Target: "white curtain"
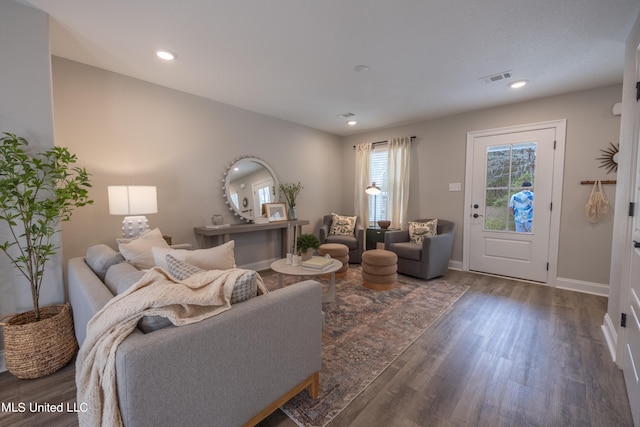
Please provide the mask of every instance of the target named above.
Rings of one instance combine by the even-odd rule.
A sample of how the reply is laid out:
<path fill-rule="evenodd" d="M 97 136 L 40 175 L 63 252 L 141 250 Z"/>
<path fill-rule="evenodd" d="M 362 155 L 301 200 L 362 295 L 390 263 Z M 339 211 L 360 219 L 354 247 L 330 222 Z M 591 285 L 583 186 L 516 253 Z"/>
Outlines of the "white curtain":
<path fill-rule="evenodd" d="M 410 176 L 410 162 L 411 140 L 410 136 L 409 137 L 393 138 L 388 141 L 388 161 L 387 210 L 391 223 L 390 227 L 401 229 L 405 227 L 409 198 Z"/>
<path fill-rule="evenodd" d="M 365 189 L 372 184 L 369 182 L 370 176 L 370 158 L 373 145 L 372 143 L 364 143 L 356 146 L 356 152 L 354 204 L 354 209 L 355 215 L 359 216 L 363 227 L 368 227 L 369 221 L 369 196 L 365 193 Z"/>

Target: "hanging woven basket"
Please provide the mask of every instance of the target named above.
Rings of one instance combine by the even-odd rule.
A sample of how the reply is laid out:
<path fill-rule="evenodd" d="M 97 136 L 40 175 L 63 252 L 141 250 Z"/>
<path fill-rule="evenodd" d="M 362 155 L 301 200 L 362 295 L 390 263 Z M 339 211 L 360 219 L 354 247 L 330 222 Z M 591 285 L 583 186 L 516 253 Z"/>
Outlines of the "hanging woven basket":
<path fill-rule="evenodd" d="M 35 322 L 35 312 L 31 311 L 11 316 L 6 322 L 0 322 L 4 332 L 6 369 L 17 377 L 23 379 L 36 379 L 54 373 L 66 365 L 73 357 L 77 349 L 77 343 L 75 338 L 71 313 L 69 303 L 60 305 L 51 305 L 40 308 L 40 321 Z"/>

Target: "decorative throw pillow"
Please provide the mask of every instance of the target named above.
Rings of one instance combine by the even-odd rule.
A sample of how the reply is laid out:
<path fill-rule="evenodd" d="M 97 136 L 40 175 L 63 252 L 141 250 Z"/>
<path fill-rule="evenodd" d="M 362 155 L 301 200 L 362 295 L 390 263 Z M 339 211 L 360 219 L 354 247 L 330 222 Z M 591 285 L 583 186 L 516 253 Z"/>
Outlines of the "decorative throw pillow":
<path fill-rule="evenodd" d="M 235 262 L 234 250 L 235 242 L 232 240 L 221 245 L 207 249 L 191 250 L 156 247 L 152 248 L 152 252 L 155 265 L 169 271 L 166 255 L 170 255 L 174 258 L 179 261 L 187 262 L 204 270 L 225 270 L 236 267 Z"/>
<path fill-rule="evenodd" d="M 353 235 L 354 233 L 357 217 L 358 216 L 349 216 L 341 215 L 333 213 L 333 218 L 330 233 L 332 235 Z"/>
<path fill-rule="evenodd" d="M 239 303 L 254 297 L 257 295 L 257 272 L 249 270 L 236 281 L 231 297 L 231 304 Z M 168 270 L 171 275 L 178 280 L 184 280 L 193 275 L 199 273 L 206 271 L 198 267 L 187 262 L 181 261 L 175 258 L 171 255 L 166 255 L 167 260 Z"/>
<path fill-rule="evenodd" d="M 437 219 L 435 219 L 425 222 L 409 222 L 409 234 L 411 242 L 422 244 L 424 237 L 429 237 L 437 235 Z"/>
<path fill-rule="evenodd" d="M 163 237 L 161 231 L 157 228 L 139 236 L 135 239 L 128 241 L 119 241 L 119 248 L 120 252 L 125 259 L 139 269 L 147 269 L 151 268 L 155 265 L 152 250 L 153 247 L 158 247 L 169 248 L 169 246 Z"/>
<path fill-rule="evenodd" d="M 166 265 L 168 266 L 167 271 L 176 279 L 181 281 L 195 274 L 207 271 L 194 265 L 177 259 L 171 254 L 166 254 Z"/>

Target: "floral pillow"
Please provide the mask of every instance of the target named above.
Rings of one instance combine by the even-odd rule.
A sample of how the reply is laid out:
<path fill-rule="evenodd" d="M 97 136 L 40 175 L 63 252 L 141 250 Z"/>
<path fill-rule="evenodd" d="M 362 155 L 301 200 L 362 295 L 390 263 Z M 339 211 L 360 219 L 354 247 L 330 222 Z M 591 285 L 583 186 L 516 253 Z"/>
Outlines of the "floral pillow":
<path fill-rule="evenodd" d="M 437 235 L 437 219 L 435 219 L 425 222 L 409 222 L 409 234 L 411 242 L 421 244 L 425 237 L 431 237 Z"/>
<path fill-rule="evenodd" d="M 333 218 L 330 232 L 329 235 L 354 235 L 355 226 L 356 224 L 357 216 L 348 216 L 340 215 L 333 213 Z"/>

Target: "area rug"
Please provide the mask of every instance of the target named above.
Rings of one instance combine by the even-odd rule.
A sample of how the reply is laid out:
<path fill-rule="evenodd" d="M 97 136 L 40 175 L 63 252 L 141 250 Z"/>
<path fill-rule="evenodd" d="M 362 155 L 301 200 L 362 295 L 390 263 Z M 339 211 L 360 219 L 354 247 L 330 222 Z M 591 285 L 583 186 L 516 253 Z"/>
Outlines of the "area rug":
<path fill-rule="evenodd" d="M 299 426 L 318 427 L 325 426 L 334 418 L 372 382 L 410 345 L 437 319 L 445 313 L 469 289 L 466 285 L 453 283 L 444 277 L 426 281 L 399 275 L 397 286 L 389 291 L 373 291 L 362 286 L 361 270 L 359 266 L 350 266 L 346 278 L 336 279 L 336 302 L 322 304 L 326 315 L 322 341 L 322 369 L 320 375 L 320 391 L 318 399 L 311 399 L 306 391 L 299 394 L 280 408 Z M 264 282 L 270 290 L 278 288 L 277 274 L 264 274 Z M 284 276 L 283 287 L 302 280 L 296 277 Z M 324 292 L 327 287 L 327 280 L 323 280 Z"/>

